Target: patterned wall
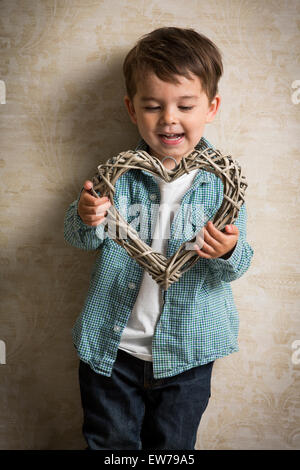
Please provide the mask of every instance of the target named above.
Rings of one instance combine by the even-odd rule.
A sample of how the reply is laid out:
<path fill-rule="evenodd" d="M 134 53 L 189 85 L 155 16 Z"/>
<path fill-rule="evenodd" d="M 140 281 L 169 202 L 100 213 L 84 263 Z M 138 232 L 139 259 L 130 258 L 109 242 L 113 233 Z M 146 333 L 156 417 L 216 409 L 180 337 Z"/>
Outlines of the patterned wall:
<path fill-rule="evenodd" d="M 0 81 L 1 257 L 2 270 L 0 334 L 0 449 L 84 449 L 81 431 L 81 411 L 77 375 L 77 358 L 71 340 L 71 329 L 84 300 L 95 255 L 67 246 L 63 239 L 63 219 L 66 208 L 76 197 L 83 181 L 92 175 L 100 162 L 135 145 L 137 135 L 125 112 L 122 102 L 124 90 L 120 65 L 125 53 L 141 35 L 159 26 L 171 25 L 194 28 L 210 37 L 222 49 L 226 73 L 219 84 L 223 101 L 217 119 L 206 128 L 206 135 L 216 146 L 239 160 L 247 176 L 248 238 L 255 251 L 252 267 L 246 275 L 232 284 L 241 319 L 239 352 L 215 362 L 211 400 L 198 432 L 197 449 L 296 449 L 300 447 L 299 384 L 300 356 L 299 295 L 300 291 L 299 236 L 300 105 L 299 28 L 300 1 L 296 0 L 196 0 L 18 0 L 0 0 Z"/>

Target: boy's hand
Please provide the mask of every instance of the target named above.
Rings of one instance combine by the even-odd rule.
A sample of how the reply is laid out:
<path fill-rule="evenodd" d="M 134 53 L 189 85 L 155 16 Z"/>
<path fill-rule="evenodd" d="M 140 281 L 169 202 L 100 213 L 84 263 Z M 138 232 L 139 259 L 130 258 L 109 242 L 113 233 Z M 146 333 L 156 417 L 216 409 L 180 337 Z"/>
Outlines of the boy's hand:
<path fill-rule="evenodd" d="M 210 221 L 201 231 L 202 243 L 201 249 L 196 245 L 193 247 L 200 257 L 209 259 L 222 257 L 233 250 L 238 240 L 239 234 L 239 230 L 237 226 L 233 225 L 225 225 L 225 232 L 220 231 L 215 228 L 214 224 Z"/>
<path fill-rule="evenodd" d="M 80 217 L 85 224 L 89 226 L 97 226 L 105 220 L 105 216 L 107 215 L 107 211 L 111 205 L 108 197 L 97 198 L 91 195 L 90 191 L 94 184 L 90 181 L 86 181 L 84 184 L 84 188 L 81 195 L 78 205 L 78 213 Z"/>

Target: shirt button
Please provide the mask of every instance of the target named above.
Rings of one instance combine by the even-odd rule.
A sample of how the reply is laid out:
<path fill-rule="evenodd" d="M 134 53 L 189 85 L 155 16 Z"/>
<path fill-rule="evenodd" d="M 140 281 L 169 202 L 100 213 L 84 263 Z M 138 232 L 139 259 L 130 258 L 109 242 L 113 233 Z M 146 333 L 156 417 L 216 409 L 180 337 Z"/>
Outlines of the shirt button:
<path fill-rule="evenodd" d="M 130 282 L 128 285 L 129 289 L 135 289 L 136 285 L 134 282 Z"/>
<path fill-rule="evenodd" d="M 150 195 L 150 199 L 153 201 L 157 199 L 157 195 L 154 193 Z"/>
<path fill-rule="evenodd" d="M 115 325 L 113 329 L 114 329 L 114 332 L 120 332 L 121 331 L 121 327 L 117 325 Z"/>

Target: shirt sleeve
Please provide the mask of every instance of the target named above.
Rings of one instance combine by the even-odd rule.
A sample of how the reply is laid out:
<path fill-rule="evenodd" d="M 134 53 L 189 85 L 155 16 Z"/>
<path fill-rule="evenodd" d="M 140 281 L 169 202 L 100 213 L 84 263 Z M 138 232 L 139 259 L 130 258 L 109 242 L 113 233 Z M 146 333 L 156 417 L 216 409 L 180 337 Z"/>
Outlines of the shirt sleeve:
<path fill-rule="evenodd" d="M 80 196 L 76 199 L 69 207 L 66 213 L 64 221 L 64 239 L 73 246 L 85 250 L 95 250 L 99 248 L 103 242 L 105 236 L 104 225 L 100 223 L 97 227 L 92 227 L 85 224 L 80 217 L 77 210 Z"/>
<path fill-rule="evenodd" d="M 234 224 L 239 228 L 239 236 L 238 241 L 233 251 L 227 259 L 220 258 L 208 259 L 208 266 L 213 275 L 222 281 L 229 282 L 233 281 L 241 277 L 249 268 L 254 251 L 246 240 L 246 231 L 247 215 L 245 203 L 241 207 L 238 217 Z"/>

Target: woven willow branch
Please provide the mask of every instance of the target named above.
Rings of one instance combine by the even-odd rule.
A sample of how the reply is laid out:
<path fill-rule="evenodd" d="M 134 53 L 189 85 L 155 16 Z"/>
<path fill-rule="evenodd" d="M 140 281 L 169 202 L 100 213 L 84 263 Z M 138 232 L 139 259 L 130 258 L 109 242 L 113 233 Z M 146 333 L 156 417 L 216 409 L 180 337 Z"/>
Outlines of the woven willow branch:
<path fill-rule="evenodd" d="M 223 181 L 224 191 L 222 204 L 212 220 L 217 229 L 222 230 L 227 224 L 231 224 L 237 219 L 239 210 L 244 202 L 244 194 L 248 185 L 245 178 L 241 173 L 241 168 L 237 161 L 233 160 L 231 156 L 222 155 L 220 151 L 209 148 L 202 150 L 194 150 L 188 157 L 183 157 L 177 167 L 171 170 L 167 170 L 158 158 L 154 157 L 143 151 L 129 151 L 120 153 L 117 157 L 113 157 L 105 163 L 98 166 L 98 172 L 93 179 L 94 195 L 98 197 L 97 191 L 103 196 L 108 196 L 112 204 L 108 211 L 109 216 L 115 225 L 116 233 L 113 240 L 125 249 L 130 256 L 151 275 L 154 280 L 165 290 L 173 283 L 179 280 L 183 273 L 192 267 L 200 258 L 194 250 L 185 250 L 186 242 L 182 244 L 174 255 L 168 259 L 161 254 L 153 251 L 150 246 L 141 240 L 138 234 L 127 222 L 116 209 L 113 203 L 116 182 L 119 177 L 131 169 L 145 170 L 154 175 L 162 178 L 167 182 L 172 182 L 184 174 L 196 169 L 201 169 L 213 173 Z M 194 244 L 196 236 L 189 242 Z M 106 232 L 108 228 L 106 224 L 105 228 Z"/>

